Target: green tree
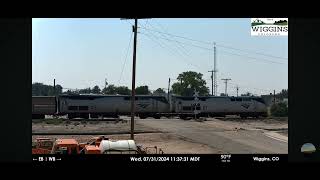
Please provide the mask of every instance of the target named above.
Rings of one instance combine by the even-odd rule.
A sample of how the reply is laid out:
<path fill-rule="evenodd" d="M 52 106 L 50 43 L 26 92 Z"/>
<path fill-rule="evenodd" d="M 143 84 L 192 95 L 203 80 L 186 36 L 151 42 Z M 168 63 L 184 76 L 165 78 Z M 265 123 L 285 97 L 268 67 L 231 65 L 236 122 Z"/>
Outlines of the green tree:
<path fill-rule="evenodd" d="M 280 99 L 288 98 L 288 89 L 282 89 L 282 91 L 280 93 L 276 94 L 276 97 Z"/>
<path fill-rule="evenodd" d="M 92 93 L 96 94 L 100 94 L 101 92 L 100 87 L 99 89 L 99 85 L 98 87 L 97 85 L 93 87 L 92 92 Z"/>
<path fill-rule="evenodd" d="M 156 89 L 153 93 L 154 94 L 165 94 L 166 92 L 162 89 L 164 88 L 160 88 Z"/>
<path fill-rule="evenodd" d="M 200 73 L 195 72 L 191 71 L 186 71 L 188 72 L 184 72 L 178 75 L 177 79 L 179 82 L 174 83 L 172 86 L 172 90 L 174 94 L 186 96 L 192 96 L 192 95 L 195 89 L 199 94 L 200 96 L 205 95 L 209 95 L 209 89 L 206 85 L 206 84 L 205 80 L 202 79 L 203 75 Z"/>
<path fill-rule="evenodd" d="M 273 104 L 270 109 L 271 115 L 277 117 L 283 117 L 288 116 L 288 108 L 286 103 L 280 102 L 282 103 Z"/>
<path fill-rule="evenodd" d="M 151 94 L 151 93 L 148 88 L 148 86 L 140 86 L 135 89 L 137 95 L 146 95 Z"/>
<path fill-rule="evenodd" d="M 117 94 L 122 95 L 130 95 L 131 93 L 131 91 L 128 87 L 124 86 L 120 86 L 116 88 L 116 90 Z"/>
<path fill-rule="evenodd" d="M 103 95 L 104 94 L 113 95 L 117 94 L 116 87 L 112 84 L 109 85 L 105 88 L 102 90 Z"/>
<path fill-rule="evenodd" d="M 241 94 L 241 96 L 252 96 L 252 93 L 248 92 L 244 93 L 246 94 Z"/>
<path fill-rule="evenodd" d="M 83 89 L 80 89 L 79 92 L 81 94 L 90 94 L 92 92 L 91 89 L 92 88 L 87 88 Z"/>
<path fill-rule="evenodd" d="M 51 96 L 58 95 L 62 93 L 62 89 L 63 89 L 61 85 L 56 85 L 56 88 L 54 92 L 54 87 L 50 85 L 46 85 L 42 83 L 33 83 L 32 86 L 32 96 Z"/>

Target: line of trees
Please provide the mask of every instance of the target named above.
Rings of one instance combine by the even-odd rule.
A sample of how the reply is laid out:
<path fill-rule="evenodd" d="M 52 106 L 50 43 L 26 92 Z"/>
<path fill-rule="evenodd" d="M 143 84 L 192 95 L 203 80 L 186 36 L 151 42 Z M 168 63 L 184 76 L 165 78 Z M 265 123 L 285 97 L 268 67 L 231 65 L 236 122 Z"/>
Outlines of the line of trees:
<path fill-rule="evenodd" d="M 203 74 L 192 71 L 187 71 L 179 74 L 177 78 L 176 77 L 177 82 L 173 83 L 170 89 L 172 90 L 169 92 L 177 95 L 188 96 L 193 96 L 195 90 L 201 96 L 205 96 L 209 95 L 209 89 L 206 85 L 206 81 L 203 78 Z M 111 85 L 106 84 L 106 88 L 100 89 L 98 85 L 91 88 L 88 88 L 76 90 L 72 90 L 70 89 L 64 93 L 68 94 L 102 94 L 117 95 L 115 94 L 124 95 L 131 95 L 131 89 L 125 86 L 116 86 L 113 84 L 109 84 Z M 50 96 L 54 94 L 53 86 L 47 85 L 40 83 L 32 83 L 32 96 Z M 163 95 L 167 93 L 163 88 L 159 88 L 152 92 L 150 90 L 148 86 L 147 85 L 136 87 L 136 95 L 152 95 L 150 94 L 158 95 Z M 288 98 L 288 89 L 284 89 L 279 93 L 275 96 L 280 99 Z M 56 85 L 56 95 L 63 93 L 63 87 L 60 85 Z M 252 93 L 248 92 L 239 96 L 252 96 Z M 220 96 L 225 96 L 222 92 Z"/>
<path fill-rule="evenodd" d="M 171 93 L 178 95 L 189 96 L 193 96 L 195 90 L 201 95 L 209 95 L 209 89 L 206 85 L 206 81 L 202 79 L 203 75 L 199 73 L 191 71 L 180 73 L 177 78 L 178 82 L 174 83 L 171 87 L 172 87 Z M 66 94 L 102 94 L 117 95 L 115 94 L 124 95 L 130 95 L 132 90 L 125 86 L 116 86 L 112 84 L 108 85 L 101 90 L 98 85 L 91 88 L 80 89 L 78 90 L 73 90 L 69 89 L 68 91 L 64 92 Z M 49 96 L 54 95 L 53 86 L 47 85 L 40 83 L 32 83 L 32 96 Z M 136 88 L 136 95 L 150 95 L 152 94 L 157 95 L 163 95 L 167 93 L 163 88 L 159 88 L 152 92 L 150 91 L 148 86 L 144 85 L 145 86 L 140 86 Z M 56 95 L 63 93 L 62 91 L 63 87 L 57 84 L 56 89 Z"/>
<path fill-rule="evenodd" d="M 63 93 L 62 92 L 62 88 L 63 89 L 61 85 L 56 85 L 55 89 L 54 91 L 54 87 L 50 85 L 46 85 L 42 83 L 33 83 L 32 86 L 32 96 L 53 96 L 59 94 Z"/>

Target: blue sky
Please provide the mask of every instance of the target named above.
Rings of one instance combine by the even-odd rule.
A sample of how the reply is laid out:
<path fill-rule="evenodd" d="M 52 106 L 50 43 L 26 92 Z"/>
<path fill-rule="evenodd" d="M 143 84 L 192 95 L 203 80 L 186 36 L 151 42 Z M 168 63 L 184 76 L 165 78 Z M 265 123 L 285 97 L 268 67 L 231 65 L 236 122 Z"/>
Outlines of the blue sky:
<path fill-rule="evenodd" d="M 239 93 L 251 92 L 257 94 L 267 94 L 274 90 L 278 91 L 288 88 L 288 44 L 288 37 L 256 37 L 250 35 L 250 18 L 243 19 L 161 19 L 139 19 L 137 54 L 137 63 L 136 86 L 148 85 L 151 90 L 168 87 L 168 77 L 175 79 L 181 72 L 190 70 L 200 72 L 204 75 L 203 77 L 207 82 L 207 86 L 211 89 L 211 75 L 208 71 L 213 69 L 213 50 L 209 49 L 213 47 L 213 42 L 217 43 L 217 72 L 218 94 L 224 92 L 224 84 L 221 78 L 231 78 L 228 84 L 228 95 L 236 95 L 235 85 L 239 85 Z M 97 85 L 103 88 L 106 77 L 109 84 L 124 85 L 131 88 L 132 58 L 132 46 L 133 40 L 131 24 L 134 20 L 126 20 L 102 18 L 96 19 L 33 19 L 32 24 L 32 82 L 39 82 L 47 84 L 53 84 L 53 79 L 56 78 L 56 83 L 68 88 L 85 88 Z M 165 34 L 171 34 L 205 42 L 212 42 L 212 44 L 201 43 Z M 263 53 L 271 56 L 262 56 L 257 53 Z M 126 61 L 125 59 L 128 46 L 129 48 Z M 221 46 L 232 47 L 226 48 Z M 240 51 L 232 48 L 240 49 Z M 121 77 L 122 68 L 123 72 Z M 129 46 L 131 36 L 131 42 Z"/>

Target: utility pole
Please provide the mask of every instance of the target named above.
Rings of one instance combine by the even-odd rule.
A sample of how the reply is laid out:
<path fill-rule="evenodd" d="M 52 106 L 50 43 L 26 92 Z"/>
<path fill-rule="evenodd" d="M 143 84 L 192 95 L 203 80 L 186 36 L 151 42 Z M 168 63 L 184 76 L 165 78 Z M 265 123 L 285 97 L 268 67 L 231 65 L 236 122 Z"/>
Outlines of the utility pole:
<path fill-rule="evenodd" d="M 229 79 L 220 79 L 225 81 L 225 96 L 227 96 L 227 83 L 230 79 L 231 81 L 230 77 Z"/>
<path fill-rule="evenodd" d="M 216 71 L 213 70 L 211 71 L 207 71 L 210 72 L 211 72 L 212 88 L 212 96 L 216 95 L 213 93 L 216 93 L 216 89 L 214 87 L 213 77 L 213 73 Z"/>
<path fill-rule="evenodd" d="M 54 91 L 54 95 L 56 95 L 56 91 L 55 82 L 55 78 L 54 81 L 54 87 L 53 85 Z"/>
<path fill-rule="evenodd" d="M 170 79 L 169 77 L 168 88 L 168 101 L 169 99 L 170 87 Z"/>
<path fill-rule="evenodd" d="M 107 78 L 105 78 L 105 88 L 106 88 L 108 83 L 107 82 Z"/>
<path fill-rule="evenodd" d="M 136 56 L 137 40 L 137 36 L 138 22 L 138 18 L 130 18 L 135 20 L 135 23 L 133 27 L 134 36 L 133 53 L 133 59 L 132 76 L 132 86 L 131 103 L 131 139 L 134 140 L 134 126 L 135 108 L 135 84 L 136 66 Z M 121 20 L 127 19 L 131 19 L 129 18 L 121 18 Z"/>
<path fill-rule="evenodd" d="M 274 105 L 276 103 L 275 98 L 275 89 L 274 92 Z"/>
<path fill-rule="evenodd" d="M 238 93 L 239 87 L 237 86 L 236 88 L 237 92 L 237 96 L 238 98 Z"/>

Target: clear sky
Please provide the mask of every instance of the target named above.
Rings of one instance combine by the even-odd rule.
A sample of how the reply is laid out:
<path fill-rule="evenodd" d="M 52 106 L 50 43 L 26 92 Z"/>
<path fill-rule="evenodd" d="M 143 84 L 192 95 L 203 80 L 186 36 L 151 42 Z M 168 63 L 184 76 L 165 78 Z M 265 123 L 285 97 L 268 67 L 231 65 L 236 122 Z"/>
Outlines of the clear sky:
<path fill-rule="evenodd" d="M 168 87 L 168 78 L 175 79 L 179 73 L 190 70 L 201 72 L 211 92 L 211 75 L 208 71 L 213 69 L 213 42 L 217 42 L 217 70 L 218 94 L 223 93 L 225 86 L 221 78 L 231 78 L 228 84 L 228 95 L 236 95 L 235 85 L 239 85 L 239 93 L 251 92 L 260 95 L 288 88 L 288 37 L 264 37 L 250 36 L 250 19 L 214 19 L 157 19 L 139 19 L 139 25 L 137 47 L 137 63 L 136 86 L 148 85 L 151 90 Z M 32 82 L 39 82 L 52 85 L 54 77 L 57 83 L 66 88 L 85 88 L 97 85 L 102 89 L 106 77 L 109 84 L 128 86 L 131 90 L 132 56 L 133 37 L 132 26 L 133 20 L 126 20 L 102 18 L 96 19 L 32 19 Z M 188 40 L 186 38 L 202 41 L 200 42 Z M 125 58 L 128 47 L 129 47 L 127 58 Z M 171 84 L 178 81 L 172 80 Z M 261 55 L 261 53 L 269 55 Z M 176 36 L 186 37 L 181 38 Z"/>

